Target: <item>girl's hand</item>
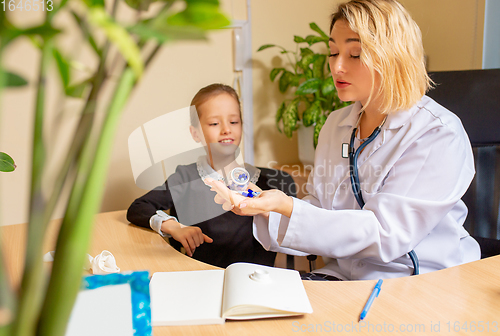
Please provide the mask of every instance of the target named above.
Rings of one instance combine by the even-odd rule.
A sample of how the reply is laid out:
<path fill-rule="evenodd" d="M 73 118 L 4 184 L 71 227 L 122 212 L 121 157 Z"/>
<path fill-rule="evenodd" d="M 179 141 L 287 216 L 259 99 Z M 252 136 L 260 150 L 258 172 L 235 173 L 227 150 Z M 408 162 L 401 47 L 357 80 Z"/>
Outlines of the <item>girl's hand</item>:
<path fill-rule="evenodd" d="M 171 230 L 170 234 L 173 238 L 181 243 L 185 249 L 188 256 L 192 257 L 194 253 L 196 248 L 205 242 L 212 243 L 213 239 L 202 233 L 202 231 L 199 227 L 193 226 L 184 226 L 176 229 Z"/>
<path fill-rule="evenodd" d="M 192 257 L 196 248 L 205 242 L 212 243 L 213 239 L 202 233 L 202 231 L 199 227 L 193 226 L 186 226 L 179 223 L 172 219 L 165 221 L 162 225 L 162 231 L 171 235 L 173 239 L 181 243 L 185 250 L 188 256 Z"/>

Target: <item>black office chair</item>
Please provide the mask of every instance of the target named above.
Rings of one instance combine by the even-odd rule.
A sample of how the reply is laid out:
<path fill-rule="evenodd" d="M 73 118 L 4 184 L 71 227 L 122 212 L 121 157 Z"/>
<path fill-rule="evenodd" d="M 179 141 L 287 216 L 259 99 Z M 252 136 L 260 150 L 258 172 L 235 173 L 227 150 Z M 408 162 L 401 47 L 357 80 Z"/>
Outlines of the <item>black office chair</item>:
<path fill-rule="evenodd" d="M 284 171 L 270 168 L 258 167 L 261 172 L 261 176 L 266 177 L 268 181 L 268 185 L 270 188 L 277 189 L 282 191 L 289 196 L 296 197 L 297 193 L 297 186 L 293 179 L 291 175 Z"/>
<path fill-rule="evenodd" d="M 476 175 L 469 189 L 462 199 L 470 210 L 464 226 L 480 244 L 482 258 L 500 254 L 500 219 L 499 215 L 500 183 L 500 69 L 488 69 L 486 70 L 475 70 L 434 72 L 429 74 L 432 80 L 436 83 L 436 87 L 428 92 L 428 96 L 458 115 L 462 122 L 472 144 L 475 159 Z"/>
<path fill-rule="evenodd" d="M 274 169 L 268 168 L 258 167 L 261 171 L 261 176 L 267 177 L 267 183 L 270 188 L 277 189 L 282 191 L 289 196 L 297 197 L 297 186 L 293 179 L 291 175 L 281 170 Z M 295 265 L 293 255 L 286 255 L 286 267 L 289 269 L 294 269 Z"/>

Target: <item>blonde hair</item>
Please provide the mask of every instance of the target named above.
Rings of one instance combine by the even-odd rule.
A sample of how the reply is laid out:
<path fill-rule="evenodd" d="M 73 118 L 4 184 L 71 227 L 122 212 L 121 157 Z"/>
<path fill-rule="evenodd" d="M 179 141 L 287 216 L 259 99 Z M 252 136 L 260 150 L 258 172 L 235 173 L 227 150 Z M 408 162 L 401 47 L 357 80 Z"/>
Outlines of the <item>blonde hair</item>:
<path fill-rule="evenodd" d="M 351 30 L 360 36 L 362 50 L 361 57 L 361 62 L 368 67 L 372 76 L 372 89 L 366 106 L 372 101 L 375 96 L 380 96 L 381 105 L 379 110 L 385 114 L 408 109 L 418 102 L 431 86 L 432 82 L 426 72 L 421 32 L 418 26 L 403 6 L 395 0 L 352 0 L 346 3 L 339 5 L 338 10 L 332 16 L 330 32 L 337 20 L 346 20 Z M 375 74 L 379 74 L 380 82 L 379 90 L 375 93 Z"/>
<path fill-rule="evenodd" d="M 238 104 L 241 122 L 242 121 L 241 108 L 240 100 L 236 91 L 230 86 L 224 84 L 218 83 L 214 83 L 203 88 L 199 90 L 193 98 L 191 102 L 190 116 L 191 126 L 196 127 L 199 125 L 200 111 L 199 107 L 205 102 L 209 99 L 213 97 L 224 93 L 228 94 L 235 99 Z"/>

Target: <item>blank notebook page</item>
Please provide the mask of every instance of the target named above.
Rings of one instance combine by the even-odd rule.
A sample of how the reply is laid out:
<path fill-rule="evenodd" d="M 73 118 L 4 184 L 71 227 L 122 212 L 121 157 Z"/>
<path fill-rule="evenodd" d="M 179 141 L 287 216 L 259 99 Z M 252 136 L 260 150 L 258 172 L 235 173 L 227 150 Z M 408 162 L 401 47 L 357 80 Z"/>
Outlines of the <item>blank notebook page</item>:
<path fill-rule="evenodd" d="M 164 272 L 154 273 L 150 283 L 152 322 L 152 326 L 173 325 L 219 324 L 225 323 L 222 317 L 222 302 L 224 275 L 224 270 L 208 270 L 203 271 L 177 272 Z"/>
<path fill-rule="evenodd" d="M 131 289 L 129 284 L 122 284 L 120 285 L 112 285 L 90 290 L 83 290 L 79 292 L 78 296 L 69 321 L 66 336 L 134 336 L 133 326 L 131 296 Z"/>

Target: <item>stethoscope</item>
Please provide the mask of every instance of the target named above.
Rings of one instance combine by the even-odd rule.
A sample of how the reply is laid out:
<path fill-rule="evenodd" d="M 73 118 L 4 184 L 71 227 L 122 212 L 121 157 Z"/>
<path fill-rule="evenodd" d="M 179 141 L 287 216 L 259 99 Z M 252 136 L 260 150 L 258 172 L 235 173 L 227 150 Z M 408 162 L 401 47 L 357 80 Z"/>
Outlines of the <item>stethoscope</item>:
<path fill-rule="evenodd" d="M 380 132 L 387 118 L 387 115 L 380 125 L 376 127 L 369 137 L 359 146 L 357 150 L 354 149 L 354 142 L 361 118 L 363 112 L 361 112 L 357 122 L 352 132 L 349 145 L 349 161 L 350 179 L 354 196 L 361 209 L 364 207 L 365 203 L 362 196 L 358 172 L 357 161 L 359 155 L 363 149 L 375 139 Z M 419 275 L 419 263 L 418 258 L 414 250 L 411 250 L 408 254 L 413 264 L 414 269 L 412 275 Z"/>

